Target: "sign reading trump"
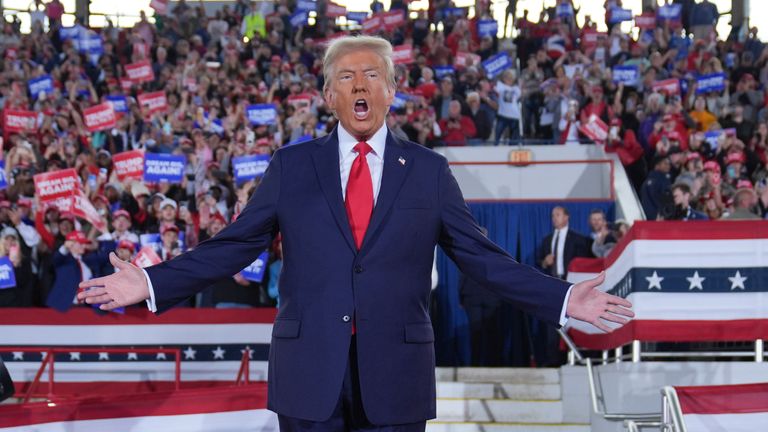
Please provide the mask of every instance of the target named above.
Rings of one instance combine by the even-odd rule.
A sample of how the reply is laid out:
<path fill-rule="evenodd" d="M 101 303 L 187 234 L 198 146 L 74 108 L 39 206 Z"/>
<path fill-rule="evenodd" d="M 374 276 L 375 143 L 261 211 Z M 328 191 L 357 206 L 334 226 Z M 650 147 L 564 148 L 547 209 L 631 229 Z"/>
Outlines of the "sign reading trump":
<path fill-rule="evenodd" d="M 116 175 L 119 181 L 123 181 L 126 179 L 141 179 L 143 175 L 144 163 L 144 153 L 140 150 L 131 150 L 133 151 L 122 152 L 114 155 L 113 162 Z"/>

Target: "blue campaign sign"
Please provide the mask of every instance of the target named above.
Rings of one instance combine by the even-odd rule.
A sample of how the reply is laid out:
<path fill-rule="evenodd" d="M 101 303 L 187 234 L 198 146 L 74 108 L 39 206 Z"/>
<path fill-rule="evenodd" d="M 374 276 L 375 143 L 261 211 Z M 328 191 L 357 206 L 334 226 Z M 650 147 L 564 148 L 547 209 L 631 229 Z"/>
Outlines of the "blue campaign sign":
<path fill-rule="evenodd" d="M 300 10 L 291 15 L 290 20 L 291 26 L 294 28 L 298 28 L 303 26 L 307 24 L 309 16 L 308 11 L 304 10 Z"/>
<path fill-rule="evenodd" d="M 662 20 L 677 21 L 681 19 L 682 5 L 680 4 L 671 4 L 667 5 L 664 5 L 658 8 L 657 13 L 657 20 Z"/>
<path fill-rule="evenodd" d="M 232 159 L 233 169 L 236 182 L 240 184 L 263 175 L 266 170 L 269 163 L 270 157 L 269 155 L 251 155 L 247 156 L 237 157 Z"/>
<path fill-rule="evenodd" d="M 40 93 L 44 91 L 48 95 L 53 92 L 53 83 L 52 79 L 50 75 L 43 75 L 39 77 L 32 79 L 28 81 L 28 85 L 29 91 L 33 98 L 37 99 Z"/>
<path fill-rule="evenodd" d="M 479 20 L 477 26 L 477 32 L 480 37 L 487 37 L 485 36 L 495 37 L 498 32 L 498 23 L 494 20 Z"/>
<path fill-rule="evenodd" d="M 446 75 L 455 75 L 455 70 L 453 66 L 435 66 L 434 69 L 436 78 L 439 79 Z"/>
<path fill-rule="evenodd" d="M 5 189 L 6 189 L 8 185 L 6 176 L 5 171 L 5 162 L 4 160 L 0 160 L 0 190 Z"/>
<path fill-rule="evenodd" d="M 79 25 L 76 25 L 72 27 L 61 27 L 59 30 L 59 35 L 62 40 L 66 40 L 79 39 L 82 33 L 85 33 L 85 28 Z"/>
<path fill-rule="evenodd" d="M 725 131 L 721 130 L 714 130 L 712 131 L 706 131 L 704 134 L 704 141 L 708 143 L 713 151 L 717 150 L 719 146 L 719 140 L 722 135 L 725 135 Z"/>
<path fill-rule="evenodd" d="M 275 124 L 277 119 L 277 110 L 275 104 L 256 104 L 247 106 L 247 115 L 249 122 L 253 125 L 268 125 Z"/>
<path fill-rule="evenodd" d="M 574 16 L 574 11 L 572 5 L 569 3 L 561 3 L 557 5 L 556 10 L 556 15 L 559 17 L 570 17 Z"/>
<path fill-rule="evenodd" d="M 116 95 L 114 96 L 107 96 L 106 98 L 108 102 L 112 105 L 115 112 L 126 113 L 129 111 L 127 100 L 126 96 L 120 95 Z"/>
<path fill-rule="evenodd" d="M 317 5 L 316 1 L 312 0 L 299 0 L 297 3 L 297 10 L 304 11 L 308 11 L 306 12 L 312 11 L 316 12 L 317 10 Z"/>
<path fill-rule="evenodd" d="M 449 17 L 453 16 L 454 17 L 465 17 L 466 15 L 467 9 L 465 8 L 451 7 L 453 8 L 447 8 L 443 9 L 444 16 Z"/>
<path fill-rule="evenodd" d="M 80 37 L 73 40 L 75 47 L 80 53 L 84 53 L 97 55 L 101 55 L 104 51 L 103 46 L 103 42 L 99 34 L 85 34 Z"/>
<path fill-rule="evenodd" d="M 613 82 L 618 84 L 622 83 L 626 86 L 631 87 L 637 85 L 639 76 L 639 70 L 637 66 L 614 66 L 612 72 L 613 78 Z"/>
<path fill-rule="evenodd" d="M 492 79 L 505 70 L 512 67 L 512 61 L 506 53 L 500 53 L 482 62 L 482 65 L 485 71 L 487 76 Z"/>
<path fill-rule="evenodd" d="M 396 92 L 393 102 L 391 106 L 393 108 L 404 108 L 406 104 L 406 103 L 410 98 L 411 97 L 407 94 L 399 92 Z"/>
<path fill-rule="evenodd" d="M 698 76 L 696 80 L 697 87 L 696 88 L 696 94 L 701 94 L 711 92 L 719 92 L 724 91 L 725 87 L 725 81 L 726 77 L 724 73 L 717 73 L 713 74 Z"/>
<path fill-rule="evenodd" d="M 347 15 L 347 19 L 351 21 L 355 21 L 359 23 L 362 23 L 368 16 L 368 12 L 348 12 Z"/>
<path fill-rule="evenodd" d="M 241 271 L 241 275 L 246 279 L 250 281 L 257 282 L 262 282 L 264 276 L 268 261 L 269 255 L 268 251 L 264 251 L 254 262 L 247 267 Z"/>
<path fill-rule="evenodd" d="M 164 181 L 171 183 L 181 183 L 184 175 L 186 159 L 185 155 L 176 155 L 152 153 L 146 153 L 144 164 L 144 181 L 154 183 Z"/>
<path fill-rule="evenodd" d="M 0 289 L 12 288 L 16 286 L 15 274 L 13 265 L 8 256 L 3 256 L 5 257 L 0 258 Z"/>
<path fill-rule="evenodd" d="M 630 21 L 633 20 L 633 15 L 630 9 L 617 8 L 613 8 L 611 11 L 610 20 L 609 24 L 614 24 L 626 21 Z"/>
<path fill-rule="evenodd" d="M 306 134 L 286 144 L 286 146 L 288 146 L 305 142 L 309 141 L 313 139 L 313 136 L 309 134 Z"/>

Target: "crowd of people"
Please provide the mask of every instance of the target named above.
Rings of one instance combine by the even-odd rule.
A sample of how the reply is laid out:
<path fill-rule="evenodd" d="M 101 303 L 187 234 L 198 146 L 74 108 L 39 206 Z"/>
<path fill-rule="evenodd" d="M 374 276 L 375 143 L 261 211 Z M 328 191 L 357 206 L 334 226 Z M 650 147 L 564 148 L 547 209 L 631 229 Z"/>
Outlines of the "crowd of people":
<path fill-rule="evenodd" d="M 258 181 L 235 182 L 232 159 L 248 155 L 270 155 L 275 149 L 331 133 L 337 121 L 323 99 L 322 57 L 325 43 L 340 34 L 364 32 L 380 35 L 398 46 L 411 46 L 410 60 L 396 64 L 398 95 L 386 122 L 392 132 L 426 146 L 497 145 L 525 143 L 575 145 L 596 140 L 586 132 L 589 123 L 604 123 L 606 136 L 596 139 L 608 152 L 616 152 L 641 200 L 648 219 L 763 218 L 768 212 L 767 154 L 768 119 L 763 88 L 768 81 L 768 55 L 754 28 L 735 27 L 731 35 L 716 35 L 717 9 L 709 2 L 680 1 L 680 16 L 669 18 L 655 10 L 644 11 L 654 25 L 627 35 L 610 16 L 622 8 L 620 0 L 605 1 L 607 32 L 601 33 L 588 15 L 580 27 L 575 19 L 580 13 L 569 0 L 560 0 L 534 21 L 525 10 L 513 21 L 517 37 L 503 40 L 486 26 L 494 19 L 489 0 L 478 0 L 472 17 L 448 0 L 435 0 L 414 18 L 405 13 L 401 25 L 372 27 L 352 20 L 341 26 L 327 11 L 336 6 L 324 0 L 316 1 L 317 17 L 310 26 L 293 1 L 255 2 L 239 0 L 210 14 L 202 5 L 179 1 L 151 22 L 144 13 L 133 28 L 89 28 L 77 20 L 74 27 L 63 27 L 60 1 L 33 2 L 31 32 L 22 34 L 20 20 L 8 17 L 0 35 L 0 102 L 4 111 L 19 110 L 35 112 L 34 127 L 18 131 L 3 121 L 3 158 L 7 184 L 0 201 L 0 256 L 7 256 L 15 269 L 16 288 L 0 289 L 0 306 L 50 305 L 66 310 L 79 281 L 113 272 L 105 253 L 115 248 L 122 259 L 134 259 L 148 233 L 158 235 L 151 243 L 160 260 L 170 259 L 223 229 L 242 210 Z M 238 274 L 195 299 L 196 306 L 274 306 L 278 300 L 276 284 L 280 266 L 280 243 L 277 239 L 258 281 Z M 73 167 L 82 181 L 83 192 L 105 225 L 85 220 L 35 197 L 34 175 Z M 185 156 L 186 167 L 179 183 L 118 180 L 112 157 L 130 150 Z M 92 132 L 84 120 L 84 110 L 123 95 L 127 103 L 113 127 Z M 272 122 L 252 123 L 247 107 L 272 103 L 277 114 Z M 142 82 L 127 80 L 126 65 L 150 62 L 153 79 Z M 163 92 L 168 102 L 159 111 L 141 103 L 140 94 Z M 703 92 L 696 87 L 701 76 L 724 74 L 723 86 Z M 375 0 L 369 14 L 408 10 L 408 1 L 393 0 L 388 12 Z M 503 70 L 490 72 L 486 61 L 503 53 L 509 61 Z M 33 92 L 30 83 L 48 76 L 53 89 Z M 614 72 L 634 67 L 636 81 L 613 78 Z M 99 39 L 97 52 L 85 47 L 81 40 Z M 518 14 L 510 1 L 508 20 Z M 49 302 L 52 296 L 66 301 Z"/>

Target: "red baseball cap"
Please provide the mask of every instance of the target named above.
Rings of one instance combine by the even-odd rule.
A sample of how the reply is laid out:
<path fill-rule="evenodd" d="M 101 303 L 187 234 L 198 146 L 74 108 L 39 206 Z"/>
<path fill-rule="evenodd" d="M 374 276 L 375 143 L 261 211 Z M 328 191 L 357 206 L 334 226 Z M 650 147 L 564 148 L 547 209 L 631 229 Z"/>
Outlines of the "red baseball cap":
<path fill-rule="evenodd" d="M 129 249 L 132 253 L 135 249 L 135 244 L 128 240 L 120 240 L 117 245 L 117 249 L 122 248 Z"/>
<path fill-rule="evenodd" d="M 68 241 L 74 241 L 78 243 L 85 244 L 89 244 L 90 242 L 83 232 L 75 230 L 74 230 L 70 232 L 70 233 L 66 235 L 65 240 Z"/>
<path fill-rule="evenodd" d="M 179 228 L 176 225 L 170 224 L 162 227 L 160 231 L 161 235 L 163 235 L 167 232 L 169 231 L 173 231 L 177 233 L 179 232 Z"/>
<path fill-rule="evenodd" d="M 725 163 L 726 165 L 730 165 L 732 163 L 744 163 L 745 161 L 745 156 L 743 152 L 732 152 L 727 155 Z"/>
<path fill-rule="evenodd" d="M 706 171 L 711 171 L 715 172 L 720 173 L 721 171 L 719 164 L 715 161 L 708 161 L 704 163 L 703 170 Z"/>
<path fill-rule="evenodd" d="M 113 219 L 117 219 L 119 217 L 124 217 L 128 219 L 130 222 L 131 218 L 131 217 L 129 212 L 123 209 L 117 209 L 113 214 Z"/>
<path fill-rule="evenodd" d="M 691 161 L 694 160 L 699 160 L 701 159 L 701 155 L 699 153 L 695 152 L 689 152 L 686 158 L 686 163 Z"/>
<path fill-rule="evenodd" d="M 17 201 L 17 205 L 20 207 L 24 207 L 31 208 L 32 206 L 33 201 L 31 199 L 23 197 L 20 197 Z"/>
<path fill-rule="evenodd" d="M 217 220 L 221 222 L 221 223 L 225 225 L 227 224 L 226 220 L 223 215 L 217 212 L 212 217 L 212 221 L 215 220 Z"/>

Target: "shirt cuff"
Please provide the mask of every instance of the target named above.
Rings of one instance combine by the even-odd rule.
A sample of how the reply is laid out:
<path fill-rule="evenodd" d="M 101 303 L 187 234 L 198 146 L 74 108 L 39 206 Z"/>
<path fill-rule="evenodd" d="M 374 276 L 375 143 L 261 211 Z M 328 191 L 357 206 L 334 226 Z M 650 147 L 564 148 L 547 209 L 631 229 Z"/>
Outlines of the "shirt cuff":
<path fill-rule="evenodd" d="M 567 322 L 569 317 L 566 316 L 566 312 L 573 285 L 571 285 L 568 289 L 566 293 L 560 316 L 559 325 L 563 328 Z M 150 294 L 153 295 L 151 288 L 150 289 Z"/>
<path fill-rule="evenodd" d="M 147 307 L 151 312 L 156 313 L 157 309 L 155 301 L 155 295 L 152 283 L 149 277 L 147 272 L 142 268 L 141 268 L 146 280 L 149 292 L 150 298 L 146 300 Z M 566 303 L 567 305 L 567 300 Z"/>

